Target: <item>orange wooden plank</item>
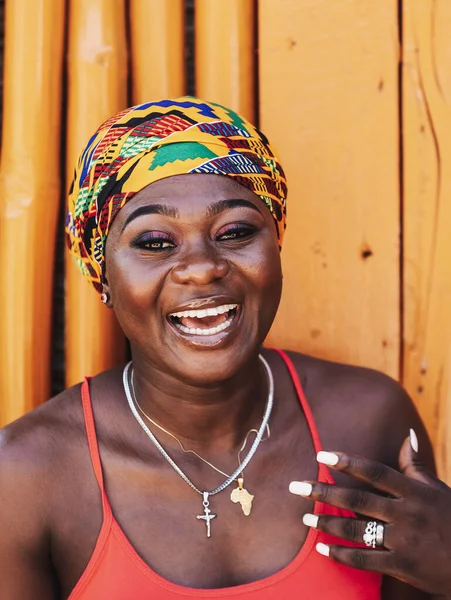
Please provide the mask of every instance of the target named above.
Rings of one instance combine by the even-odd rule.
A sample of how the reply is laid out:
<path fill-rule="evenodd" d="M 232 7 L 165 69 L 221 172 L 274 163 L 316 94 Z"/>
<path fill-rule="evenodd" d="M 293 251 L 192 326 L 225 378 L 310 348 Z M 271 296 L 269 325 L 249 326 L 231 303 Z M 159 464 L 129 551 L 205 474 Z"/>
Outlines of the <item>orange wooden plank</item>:
<path fill-rule="evenodd" d="M 78 0 L 70 3 L 69 27 L 68 74 L 67 175 L 69 182 L 72 177 L 75 164 L 81 150 L 94 131 L 104 120 L 127 106 L 127 60 L 125 26 L 125 9 L 124 0 Z M 125 356 L 125 341 L 112 311 L 103 306 L 97 293 L 83 278 L 68 254 L 66 273 L 66 384 L 71 385 L 79 381 L 86 375 L 93 375 L 123 361 Z"/>
<path fill-rule="evenodd" d="M 134 104 L 142 103 L 147 101 L 180 96 L 185 94 L 184 17 L 185 8 L 183 0 L 130 0 L 130 29 L 133 99 Z"/>
<path fill-rule="evenodd" d="M 0 328 L 2 339 L 0 354 L 0 421 L 2 426 L 48 399 L 50 391 L 50 346 L 53 267 L 56 226 L 60 196 L 60 179 L 59 175 L 60 145 L 61 91 L 64 27 L 64 4 L 59 0 L 37 0 L 31 3 L 26 0 L 7 0 L 5 8 L 5 36 L 2 152 L 0 174 L 0 286 L 2 290 L 2 309 L 0 313 Z"/>
<path fill-rule="evenodd" d="M 254 93 L 255 73 L 254 0 L 195 0 L 195 39 L 196 93 L 199 97 L 218 102 L 239 112 L 253 123 L 255 117 L 255 104 Z"/>
<path fill-rule="evenodd" d="M 414 399 L 425 421 L 435 446 L 440 474 L 451 482 L 451 239 L 450 235 L 451 217 L 451 142 L 449 134 L 451 130 L 451 40 L 449 34 L 451 23 L 451 4 L 446 0 L 405 0 L 403 11 L 403 78 L 404 220 L 405 327 L 404 364 L 404 384 Z"/>
<path fill-rule="evenodd" d="M 341 361 L 371 366 L 395 377 L 399 376 L 400 296 L 399 265 L 399 163 L 397 3 L 390 0 L 349 0 L 341 2 L 322 0 L 262 0 L 259 4 L 260 107 L 261 127 L 278 148 L 288 176 L 288 227 L 283 256 L 285 278 L 283 299 L 269 343 Z"/>

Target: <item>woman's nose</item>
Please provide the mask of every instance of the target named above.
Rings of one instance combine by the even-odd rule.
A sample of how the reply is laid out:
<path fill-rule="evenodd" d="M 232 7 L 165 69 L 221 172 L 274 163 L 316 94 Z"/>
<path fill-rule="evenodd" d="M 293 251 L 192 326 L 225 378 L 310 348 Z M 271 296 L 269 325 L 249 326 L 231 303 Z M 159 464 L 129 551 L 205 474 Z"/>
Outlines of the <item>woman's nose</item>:
<path fill-rule="evenodd" d="M 212 249 L 205 248 L 202 252 L 191 253 L 182 260 L 172 270 L 172 278 L 174 282 L 181 284 L 193 283 L 199 285 L 204 285 L 223 278 L 228 274 L 230 267 L 228 261 L 216 255 Z"/>

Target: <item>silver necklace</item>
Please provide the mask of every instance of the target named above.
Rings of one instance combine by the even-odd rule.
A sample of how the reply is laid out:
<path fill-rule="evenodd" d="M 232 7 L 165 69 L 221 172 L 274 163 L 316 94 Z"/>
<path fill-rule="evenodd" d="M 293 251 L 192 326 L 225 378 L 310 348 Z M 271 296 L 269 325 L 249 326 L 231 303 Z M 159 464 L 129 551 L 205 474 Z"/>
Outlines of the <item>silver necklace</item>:
<path fill-rule="evenodd" d="M 230 475 L 218 468 L 195 451 L 190 449 L 186 449 L 180 440 L 175 435 L 152 419 L 142 408 L 137 400 L 134 383 L 134 371 L 132 366 L 130 374 L 130 388 L 133 401 L 134 404 L 142 416 L 153 425 L 172 438 L 176 441 L 183 452 L 192 454 L 217 472 L 227 478 Z M 244 471 L 241 471 L 240 476 L 236 479 L 238 487 L 232 491 L 230 498 L 233 503 L 241 505 L 242 512 L 246 516 L 250 516 L 255 495 L 250 494 L 244 486 Z M 248 432 L 238 453 L 238 465 L 241 465 L 241 455 L 247 445 L 248 439 L 251 433 L 257 434 L 259 430 L 252 428 Z M 269 422 L 266 426 L 267 436 L 261 440 L 260 444 L 270 438 Z"/>
<path fill-rule="evenodd" d="M 261 441 L 269 419 L 272 410 L 274 397 L 274 382 L 272 372 L 269 365 L 263 356 L 259 355 L 259 358 L 265 368 L 267 376 L 269 389 L 267 402 L 263 419 L 254 441 L 248 453 L 236 470 L 223 483 L 213 490 L 209 491 L 202 491 L 197 488 L 169 455 L 152 432 L 147 426 L 139 414 L 133 401 L 129 381 L 129 372 L 132 364 L 130 361 L 125 367 L 123 373 L 123 384 L 126 397 L 130 408 L 135 418 L 152 442 L 162 455 L 182 479 L 196 492 L 202 496 L 203 500 L 203 515 L 197 515 L 197 519 L 205 521 L 206 527 L 207 538 L 211 538 L 211 520 L 217 516 L 210 511 L 209 497 L 214 495 L 220 492 L 230 485 L 247 466 L 254 455 Z"/>

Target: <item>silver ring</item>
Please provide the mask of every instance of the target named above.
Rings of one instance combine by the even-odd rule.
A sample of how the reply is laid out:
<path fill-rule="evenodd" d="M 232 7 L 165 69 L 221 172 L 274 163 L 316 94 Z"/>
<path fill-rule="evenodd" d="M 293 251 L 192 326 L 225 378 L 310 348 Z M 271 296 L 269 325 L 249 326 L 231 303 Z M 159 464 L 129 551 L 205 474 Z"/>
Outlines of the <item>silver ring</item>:
<path fill-rule="evenodd" d="M 383 547 L 384 543 L 384 534 L 385 532 L 384 525 L 380 524 L 378 524 L 376 528 L 376 546 L 379 547 Z"/>
<path fill-rule="evenodd" d="M 384 543 L 384 525 L 380 524 L 375 521 L 370 521 L 367 525 L 363 537 L 363 541 L 367 547 L 375 548 L 378 547 L 382 547 Z"/>

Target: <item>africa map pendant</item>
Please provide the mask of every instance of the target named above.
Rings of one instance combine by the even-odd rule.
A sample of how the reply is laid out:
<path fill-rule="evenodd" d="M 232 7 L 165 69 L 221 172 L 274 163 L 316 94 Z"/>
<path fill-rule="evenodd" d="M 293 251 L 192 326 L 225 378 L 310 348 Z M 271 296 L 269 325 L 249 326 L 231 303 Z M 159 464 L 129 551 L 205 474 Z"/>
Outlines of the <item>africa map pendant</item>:
<path fill-rule="evenodd" d="M 238 488 L 233 490 L 230 497 L 232 502 L 241 504 L 242 509 L 245 516 L 249 516 L 251 512 L 254 496 L 249 493 L 243 486 L 244 481 L 242 477 L 238 479 Z"/>

